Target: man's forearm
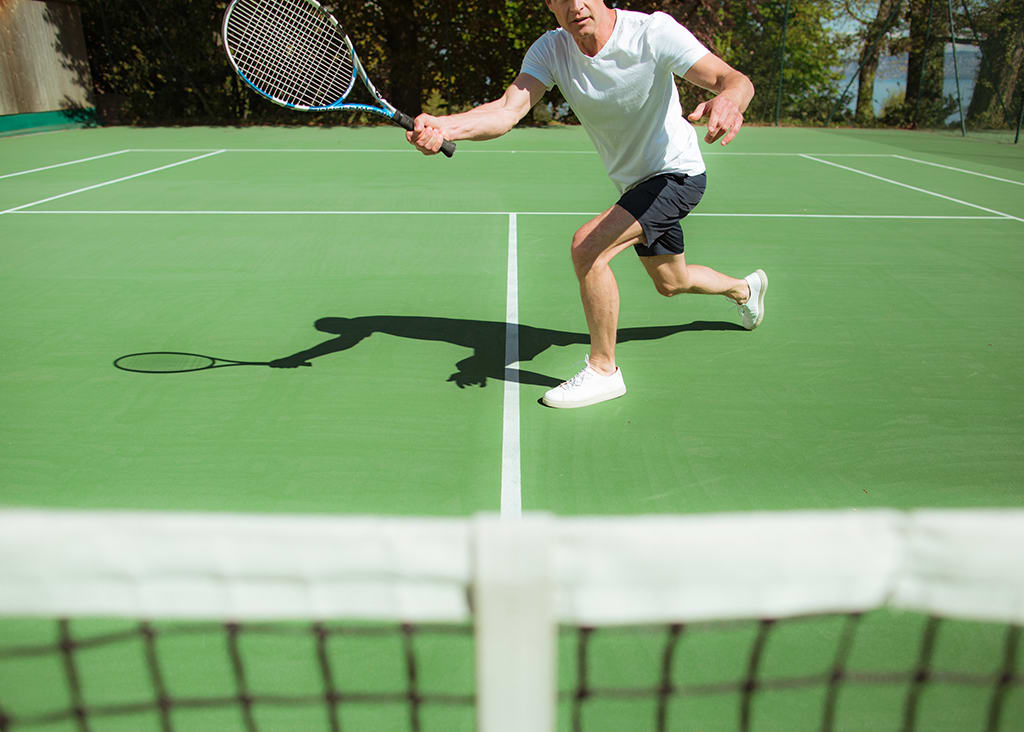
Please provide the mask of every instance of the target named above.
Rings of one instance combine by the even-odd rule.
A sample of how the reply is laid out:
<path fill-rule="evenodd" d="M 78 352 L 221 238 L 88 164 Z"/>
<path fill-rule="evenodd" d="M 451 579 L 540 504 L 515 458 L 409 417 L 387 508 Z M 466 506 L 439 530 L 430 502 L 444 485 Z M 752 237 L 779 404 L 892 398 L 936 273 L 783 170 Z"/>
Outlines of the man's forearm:
<path fill-rule="evenodd" d="M 499 99 L 481 105 L 465 112 L 439 117 L 423 113 L 415 118 L 415 128 L 407 133 L 407 140 L 425 154 L 436 154 L 444 138 L 451 141 L 464 140 L 486 140 L 496 138 L 510 131 L 542 97 L 545 89 L 541 82 L 527 74 L 520 74 Z"/>
<path fill-rule="evenodd" d="M 437 118 L 446 137 L 450 140 L 487 140 L 502 136 L 513 128 L 520 118 L 515 111 L 508 109 L 502 100 L 495 100 L 464 112 Z"/>

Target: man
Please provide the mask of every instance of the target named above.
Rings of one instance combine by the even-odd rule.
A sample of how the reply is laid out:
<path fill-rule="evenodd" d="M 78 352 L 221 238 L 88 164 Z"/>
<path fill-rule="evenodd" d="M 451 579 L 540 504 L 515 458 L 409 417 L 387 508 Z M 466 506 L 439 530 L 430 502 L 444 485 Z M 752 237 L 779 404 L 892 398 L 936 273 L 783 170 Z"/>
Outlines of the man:
<path fill-rule="evenodd" d="M 557 85 L 590 136 L 621 196 L 617 203 L 582 226 L 572 239 L 572 256 L 592 345 L 585 367 L 576 376 L 547 392 L 541 401 L 550 407 L 582 407 L 624 395 L 627 388 L 614 358 L 620 296 L 609 262 L 624 249 L 634 247 L 660 295 L 670 296 L 682 293 L 721 294 L 737 302 L 746 329 L 755 329 L 763 319 L 767 278 L 761 269 L 739 280 L 706 267 L 686 263 L 680 221 L 701 199 L 705 185 L 705 169 L 693 127 L 684 119 L 673 77 L 677 75 L 717 95 L 698 105 L 688 118 L 694 122 L 708 116 L 706 142 L 729 143 L 738 132 L 754 90 L 748 78 L 711 53 L 686 29 L 664 13 L 645 14 L 608 8 L 602 0 L 544 0 L 561 28 L 544 34 L 527 52 L 519 75 L 501 98 L 460 114 L 438 117 L 420 114 L 406 138 L 425 154 L 435 154 L 444 140 L 488 140 L 507 133 L 540 100 L 547 89 Z"/>

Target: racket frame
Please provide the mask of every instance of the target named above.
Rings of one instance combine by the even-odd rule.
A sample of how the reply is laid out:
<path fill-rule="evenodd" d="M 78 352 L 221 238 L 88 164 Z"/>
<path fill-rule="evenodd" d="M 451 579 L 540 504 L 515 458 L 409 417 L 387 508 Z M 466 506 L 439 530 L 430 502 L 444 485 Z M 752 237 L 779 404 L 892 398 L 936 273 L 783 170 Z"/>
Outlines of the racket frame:
<path fill-rule="evenodd" d="M 136 373 L 186 373 L 238 365 L 255 365 L 270 366 L 269 362 L 238 361 L 209 356 L 202 354 L 181 352 L 157 351 L 128 354 L 119 357 L 112 363 L 115 367 L 121 370 Z M 123 360 L 141 356 L 185 356 L 210 360 L 210 365 L 201 366 L 196 368 L 165 370 L 140 369 L 122 365 Z"/>
<path fill-rule="evenodd" d="M 383 97 L 370 80 L 361 62 L 349 37 L 332 13 L 328 12 L 318 0 L 301 0 L 314 8 L 318 13 L 327 18 L 343 40 L 352 60 L 354 72 L 347 88 L 338 100 L 328 105 L 312 106 L 299 105 L 277 98 L 254 85 L 236 63 L 228 41 L 228 26 L 232 11 L 239 0 L 232 0 L 226 9 L 222 25 L 222 41 L 230 63 L 236 73 L 249 87 L 268 100 L 282 107 L 310 112 L 325 111 L 350 111 L 374 114 L 382 117 L 409 131 L 414 129 L 414 119 L 398 110 Z M 368 90 L 381 106 L 344 101 L 353 89 L 357 76 Z M 455 143 L 446 140 L 441 151 L 450 158 L 455 152 Z"/>

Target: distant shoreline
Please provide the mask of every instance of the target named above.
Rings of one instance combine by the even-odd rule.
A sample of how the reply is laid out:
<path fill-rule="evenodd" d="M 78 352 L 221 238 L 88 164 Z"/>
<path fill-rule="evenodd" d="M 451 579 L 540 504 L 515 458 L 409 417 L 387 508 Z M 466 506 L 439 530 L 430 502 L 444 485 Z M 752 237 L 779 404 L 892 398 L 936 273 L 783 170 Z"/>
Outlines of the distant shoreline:
<path fill-rule="evenodd" d="M 885 102 L 893 95 L 905 89 L 908 54 L 881 56 L 874 86 L 873 104 L 875 113 L 880 113 Z M 980 67 L 981 53 L 979 47 L 957 43 L 956 50 L 956 60 L 960 78 L 961 101 L 965 111 L 973 95 L 976 77 Z M 951 44 L 946 44 L 944 67 L 943 96 L 955 96 L 957 87 Z M 844 63 L 840 89 L 844 89 L 857 72 L 857 61 Z M 856 82 L 849 89 L 854 98 L 847 107 L 851 111 L 855 108 Z M 959 116 L 954 113 L 947 121 L 955 121 Z"/>

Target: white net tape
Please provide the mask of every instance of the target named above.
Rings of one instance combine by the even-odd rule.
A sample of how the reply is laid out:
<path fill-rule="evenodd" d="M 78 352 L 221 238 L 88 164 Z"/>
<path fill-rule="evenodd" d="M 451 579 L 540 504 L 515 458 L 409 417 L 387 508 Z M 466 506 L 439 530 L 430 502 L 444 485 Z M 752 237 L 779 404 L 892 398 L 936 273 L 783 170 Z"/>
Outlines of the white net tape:
<path fill-rule="evenodd" d="M 528 583 L 548 589 L 557 621 L 568 624 L 601 625 L 789 616 L 893 607 L 947 616 L 1020 623 L 1024 612 L 1024 510 L 794 512 L 616 518 L 558 518 L 535 514 L 513 522 L 486 515 L 470 519 L 228 515 L 193 513 L 14 510 L 0 512 L 0 614 L 104 615 L 224 619 L 353 618 L 464 622 L 471 614 L 469 592 L 487 573 L 522 572 L 514 563 L 516 541 L 545 547 Z M 508 553 L 480 563 L 481 549 L 498 531 Z"/>

